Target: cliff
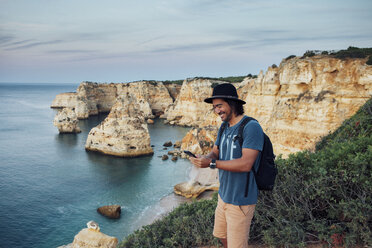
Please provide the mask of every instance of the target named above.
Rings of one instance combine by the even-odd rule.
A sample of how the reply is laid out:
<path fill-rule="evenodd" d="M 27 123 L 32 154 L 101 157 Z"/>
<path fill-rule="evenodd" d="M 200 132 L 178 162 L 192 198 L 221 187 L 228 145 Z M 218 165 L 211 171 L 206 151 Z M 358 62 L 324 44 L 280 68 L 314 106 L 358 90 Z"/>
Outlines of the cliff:
<path fill-rule="evenodd" d="M 346 119 L 353 115 L 372 95 L 372 66 L 366 65 L 366 59 L 347 59 L 343 60 L 321 55 L 308 58 L 295 57 L 287 60 L 283 60 L 277 68 L 269 68 L 265 74 L 261 72 L 257 79 L 247 78 L 237 86 L 239 97 L 246 101 L 245 114 L 257 119 L 273 142 L 275 154 L 281 154 L 285 155 L 305 149 L 312 149 L 317 141 L 323 136 L 335 130 Z M 182 100 L 175 102 L 185 106 L 175 106 L 174 109 L 181 109 L 189 105 L 197 99 L 204 99 L 207 90 L 201 92 L 199 96 L 190 96 L 198 93 L 198 88 L 186 88 Z M 191 130 L 181 148 L 207 153 L 208 149 L 202 147 L 199 149 L 195 144 L 200 143 L 200 139 L 194 135 L 195 130 Z M 188 118 L 188 124 L 200 127 L 200 120 L 210 112 L 206 111 L 212 106 L 203 104 L 198 105 L 204 110 L 203 116 Z M 216 118 L 209 115 L 209 123 L 217 123 Z M 203 110 L 197 110 L 195 114 L 201 113 Z"/>
<path fill-rule="evenodd" d="M 180 92 L 176 100 L 172 106 L 166 111 L 165 115 L 167 122 L 173 125 L 190 126 L 199 126 L 206 121 L 206 117 L 212 113 L 212 105 L 203 102 L 203 100 L 212 94 L 212 89 L 215 84 L 221 83 L 224 81 L 218 81 L 207 79 L 193 79 L 191 80 L 185 80 L 182 85 Z"/>
<path fill-rule="evenodd" d="M 164 113 L 167 108 L 173 103 L 173 97 L 179 94 L 176 92 L 180 89 L 175 86 L 170 85 L 166 88 L 162 82 L 144 81 L 139 82 L 125 83 L 120 83 L 116 84 L 112 83 L 108 84 L 103 84 L 88 82 L 82 82 L 78 87 L 76 92 L 68 93 L 63 93 L 56 96 L 51 105 L 52 108 L 66 108 L 66 107 L 74 109 L 78 118 L 83 119 L 87 118 L 91 115 L 95 115 L 99 113 L 109 112 L 115 103 L 117 98 L 128 93 L 135 95 L 138 100 L 139 106 L 138 106 L 144 114 L 146 118 L 153 118 L 154 116 L 159 116 Z"/>
<path fill-rule="evenodd" d="M 145 114 L 146 117 L 153 118 L 153 115 L 158 116 L 162 115 L 169 106 L 173 103 L 173 99 L 168 90 L 162 82 L 148 81 L 138 81 L 140 82 L 135 82 L 124 84 L 117 84 L 117 95 L 124 95 L 128 93 L 135 95 L 138 100 L 148 104 L 148 106 L 141 105 L 141 109 Z"/>

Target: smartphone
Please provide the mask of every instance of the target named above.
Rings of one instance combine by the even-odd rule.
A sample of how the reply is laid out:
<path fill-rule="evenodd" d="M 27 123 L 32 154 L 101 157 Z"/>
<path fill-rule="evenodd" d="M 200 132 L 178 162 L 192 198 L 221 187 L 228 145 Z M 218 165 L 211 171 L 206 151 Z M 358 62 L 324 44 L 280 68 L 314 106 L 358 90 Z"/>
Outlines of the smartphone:
<path fill-rule="evenodd" d="M 185 150 L 183 152 L 190 156 L 195 157 L 196 159 L 196 155 L 189 151 Z"/>

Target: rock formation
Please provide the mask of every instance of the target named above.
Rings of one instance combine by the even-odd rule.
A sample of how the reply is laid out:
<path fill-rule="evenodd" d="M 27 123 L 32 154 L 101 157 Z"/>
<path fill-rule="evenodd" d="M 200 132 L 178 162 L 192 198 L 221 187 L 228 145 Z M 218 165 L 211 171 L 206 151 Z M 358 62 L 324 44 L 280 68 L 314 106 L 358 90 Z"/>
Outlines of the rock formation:
<path fill-rule="evenodd" d="M 121 212 L 121 206 L 119 205 L 106 205 L 108 206 L 103 206 L 98 208 L 97 211 L 98 213 L 102 214 L 102 215 L 112 219 L 116 219 L 120 218 Z"/>
<path fill-rule="evenodd" d="M 164 86 L 168 89 L 169 93 L 173 100 L 173 102 L 176 100 L 180 92 L 182 86 L 181 84 L 171 83 L 164 83 Z"/>
<path fill-rule="evenodd" d="M 218 190 L 219 186 L 218 177 L 218 170 L 214 169 L 206 168 L 198 168 L 193 166 L 190 173 L 190 180 L 187 182 L 180 183 L 174 186 L 174 192 L 187 198 L 196 198 L 202 193 L 207 190 Z"/>
<path fill-rule="evenodd" d="M 146 122 L 142 111 L 138 110 L 138 103 L 135 96 L 128 93 L 124 96 L 120 97 L 112 108 L 106 119 L 100 124 L 89 132 L 85 147 L 87 150 L 96 151 L 106 154 L 111 155 L 125 157 L 134 157 L 143 155 L 154 154 L 150 144 L 150 138 Z"/>
<path fill-rule="evenodd" d="M 339 127 L 343 121 L 353 115 L 372 95 L 372 66 L 366 64 L 366 59 L 339 59 L 324 55 L 303 58 L 297 57 L 284 59 L 278 67 L 269 67 L 266 73 L 261 72 L 257 78 L 247 77 L 241 84 L 236 84 L 240 98 L 246 101 L 245 114 L 257 119 L 272 141 L 276 155 L 282 154 L 286 156 L 291 153 L 306 149 L 312 149 L 317 141 L 323 136 Z M 136 82 L 125 84 L 104 84 L 82 83 L 76 93 L 67 93 L 58 95 L 51 107 L 69 107 L 74 109 L 78 118 L 85 118 L 89 115 L 102 111 L 107 111 L 112 107 L 119 95 L 118 109 L 125 109 L 124 99 L 129 92 L 137 97 L 136 107 L 131 110 L 135 114 L 123 119 L 118 114 L 119 110 L 112 112 L 111 116 L 91 132 L 87 141 L 87 149 L 120 156 L 134 156 L 153 152 L 148 142 L 148 131 L 138 132 L 143 129 L 142 119 L 161 115 L 170 124 L 195 127 L 184 138 L 181 146 L 182 150 L 189 150 L 196 153 L 204 154 L 208 153 L 217 135 L 217 129 L 221 123 L 218 116 L 213 113 L 211 106 L 202 101 L 212 94 L 212 87 L 221 82 L 208 79 L 191 79 L 184 81 L 177 95 L 179 86 L 164 84 L 160 82 Z M 137 143 L 129 144 L 137 139 L 130 136 L 132 132 L 125 133 L 127 122 L 131 127 L 135 123 L 134 128 L 143 142 L 139 153 Z M 201 185 L 199 181 L 193 181 L 186 186 L 195 185 Z M 139 114 L 139 120 L 130 119 Z"/>
<path fill-rule="evenodd" d="M 54 124 L 58 129 L 60 133 L 77 133 L 81 132 L 81 131 L 78 125 L 78 120 L 77 115 L 76 115 L 74 110 L 70 108 L 63 108 L 62 110 L 58 111 L 58 112 L 54 119 Z"/>
<path fill-rule="evenodd" d="M 168 90 L 162 82 L 150 81 L 141 81 L 137 82 L 133 82 L 125 84 L 117 84 L 118 91 L 118 95 L 124 95 L 128 92 L 136 96 L 138 100 L 148 104 L 146 107 L 140 106 L 141 110 L 145 113 L 146 118 L 152 118 L 153 115 L 158 116 L 162 115 L 165 111 L 173 102 L 173 100 Z"/>
<path fill-rule="evenodd" d="M 162 115 L 173 102 L 173 99 L 169 92 L 172 91 L 173 97 L 177 95 L 177 86 L 168 85 L 168 89 L 162 82 L 148 81 L 139 81 L 141 82 L 122 83 L 116 84 L 112 83 L 108 84 L 101 84 L 89 82 L 82 82 L 77 89 L 77 93 L 63 93 L 56 96 L 51 105 L 52 108 L 62 108 L 67 107 L 75 109 L 75 111 L 79 119 L 83 119 L 87 118 L 91 115 L 95 115 L 99 113 L 109 112 L 112 107 L 115 103 L 117 98 L 124 96 L 128 93 L 134 94 L 137 98 L 138 102 L 138 106 L 143 113 L 144 111 L 145 118 L 151 118 Z"/>
<path fill-rule="evenodd" d="M 179 95 L 174 104 L 169 108 L 165 114 L 168 123 L 173 125 L 190 126 L 198 126 L 206 120 L 206 116 L 210 114 L 212 108 L 210 104 L 204 103 L 204 99 L 208 97 L 212 94 L 212 86 L 219 83 L 222 83 L 222 81 L 217 81 L 206 79 L 194 79 L 190 80 L 186 80 L 184 81 Z"/>
<path fill-rule="evenodd" d="M 317 141 L 323 136 L 335 130 L 346 119 L 353 115 L 372 95 L 372 67 L 365 64 L 366 59 L 350 59 L 342 60 L 326 56 L 316 56 L 309 58 L 301 58 L 297 57 L 287 60 L 283 60 L 278 68 L 269 68 L 265 75 L 261 74 L 256 80 L 248 79 L 241 83 L 238 94 L 247 102 L 245 106 L 246 113 L 259 121 L 273 142 L 275 153 L 284 155 L 306 149 L 312 149 Z"/>
<path fill-rule="evenodd" d="M 237 86 L 239 96 L 248 103 L 244 106 L 246 114 L 258 120 L 266 133 L 270 136 L 276 154 L 288 155 L 290 153 L 313 148 L 315 143 L 323 136 L 336 129 L 346 119 L 353 115 L 372 95 L 372 66 L 365 64 L 366 59 L 349 59 L 343 60 L 321 55 L 308 58 L 301 58 L 297 57 L 282 61 L 279 67 L 273 68 L 269 67 L 266 73 L 261 72 L 256 79 L 247 78 Z M 204 102 L 199 105 L 200 109 L 191 113 L 187 112 L 187 108 L 194 109 L 193 98 L 202 101 L 206 96 L 207 89 L 199 92 L 200 86 L 209 84 L 205 79 L 204 83 L 199 81 L 194 87 L 192 82 L 185 82 L 179 98 L 183 97 L 183 100 L 177 99 L 172 113 L 168 115 L 168 120 L 174 120 L 175 124 L 186 124 L 197 127 L 187 134 L 182 148 L 201 153 L 202 149 L 197 140 L 201 130 L 196 131 L 197 128 L 204 128 L 210 130 L 210 125 L 217 126 L 221 123 L 216 116 L 207 111 L 211 106 L 204 106 Z M 183 92 L 187 92 L 189 100 L 185 99 Z M 199 110 L 204 109 L 204 114 L 191 118 L 194 115 L 199 115 L 203 110 Z M 190 96 L 191 91 L 199 96 Z M 195 136 L 195 140 L 191 141 L 191 136 Z M 207 140 L 213 140 L 217 137 L 212 137 Z M 206 149 L 202 153 L 208 153 Z M 204 119 L 204 124 L 200 121 Z M 174 111 L 178 109 L 183 111 Z M 180 115 L 185 112 L 184 116 Z"/>
<path fill-rule="evenodd" d="M 116 248 L 118 243 L 118 239 L 114 237 L 109 236 L 100 232 L 100 229 L 97 223 L 91 221 L 87 223 L 88 228 L 82 229 L 74 238 L 74 239 L 73 243 L 65 246 L 61 246 L 58 248 Z"/>
<path fill-rule="evenodd" d="M 256 118 L 270 138 L 273 144 L 275 154 L 282 154 L 286 157 L 290 153 L 313 148 L 316 142 L 323 136 L 333 131 L 341 125 L 343 121 L 353 115 L 372 95 L 372 67 L 365 64 L 366 59 L 351 59 L 341 60 L 326 56 L 316 56 L 309 58 L 301 58 L 297 57 L 287 60 L 283 60 L 279 67 L 269 68 L 265 75 L 261 72 L 257 79 L 247 78 L 237 86 L 240 98 L 246 101 L 245 114 Z M 205 122 L 201 123 L 199 117 L 189 118 L 189 125 L 198 126 L 188 132 L 182 142 L 182 150 L 188 150 L 202 154 L 207 154 L 217 136 L 217 129 L 220 125 L 219 120 L 207 112 Z M 190 182 L 181 184 L 175 186 L 175 192 L 189 197 L 192 192 L 198 192 L 204 185 L 196 180 L 190 180 Z M 174 109 L 183 109 L 191 104 L 186 102 L 183 106 L 175 106 Z M 176 120 L 182 120 L 183 116 L 177 116 Z M 197 94 L 198 90 L 190 90 Z M 206 94 L 202 91 L 203 99 Z M 175 102 L 182 105 L 182 101 Z M 183 112 L 179 110 L 178 115 Z"/>

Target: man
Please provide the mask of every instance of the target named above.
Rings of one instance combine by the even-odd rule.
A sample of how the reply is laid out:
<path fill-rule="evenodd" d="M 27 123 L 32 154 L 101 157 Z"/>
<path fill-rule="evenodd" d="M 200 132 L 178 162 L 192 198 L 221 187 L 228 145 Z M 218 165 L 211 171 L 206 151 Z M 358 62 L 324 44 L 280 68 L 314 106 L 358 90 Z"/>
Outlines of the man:
<path fill-rule="evenodd" d="M 202 168 L 209 167 L 213 169 L 218 168 L 220 185 L 217 207 L 215 213 L 215 219 L 213 235 L 221 240 L 225 248 L 248 247 L 249 230 L 258 196 L 258 190 L 253 173 L 249 173 L 254 165 L 257 171 L 259 165 L 264 139 L 262 128 L 257 121 L 251 120 L 245 125 L 243 133 L 243 142 L 241 148 L 238 140 L 234 141 L 234 137 L 238 134 L 239 126 L 243 119 L 248 117 L 244 115 L 243 105 L 245 102 L 239 99 L 237 93 L 236 88 L 231 84 L 219 84 L 214 88 L 212 97 L 205 99 L 204 101 L 213 105 L 214 110 L 227 125 L 223 132 L 219 133 L 211 152 L 206 156 L 198 156 L 195 158 L 190 157 L 190 161 L 196 166 Z"/>

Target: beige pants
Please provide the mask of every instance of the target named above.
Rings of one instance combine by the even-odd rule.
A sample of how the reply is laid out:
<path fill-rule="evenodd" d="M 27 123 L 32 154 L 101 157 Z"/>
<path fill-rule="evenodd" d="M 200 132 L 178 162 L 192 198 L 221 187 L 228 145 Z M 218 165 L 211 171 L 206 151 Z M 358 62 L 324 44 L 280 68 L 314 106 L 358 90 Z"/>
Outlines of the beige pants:
<path fill-rule="evenodd" d="M 248 248 L 248 243 L 250 227 L 256 205 L 243 205 L 239 206 L 226 203 L 218 196 L 218 202 L 217 207 L 215 211 L 215 220 L 213 234 L 216 238 L 227 239 L 227 243 L 229 248 Z"/>

